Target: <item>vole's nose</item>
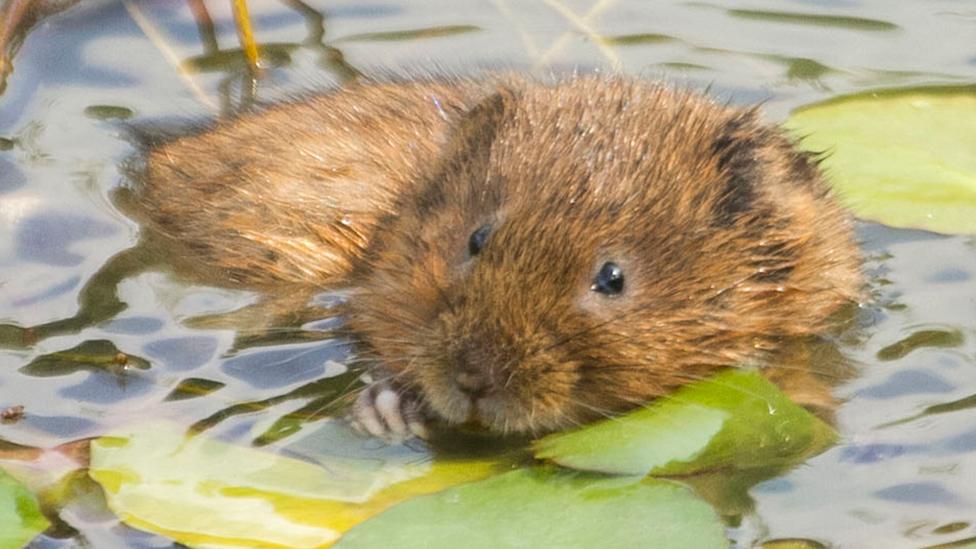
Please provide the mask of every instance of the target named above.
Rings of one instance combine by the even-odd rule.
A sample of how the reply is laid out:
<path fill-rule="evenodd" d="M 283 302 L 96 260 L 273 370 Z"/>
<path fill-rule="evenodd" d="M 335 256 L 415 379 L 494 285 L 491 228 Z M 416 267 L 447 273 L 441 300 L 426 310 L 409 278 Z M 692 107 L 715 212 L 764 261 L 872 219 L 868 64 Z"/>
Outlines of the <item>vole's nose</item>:
<path fill-rule="evenodd" d="M 465 368 L 458 371 L 455 376 L 455 382 L 461 390 L 473 399 L 479 398 L 485 395 L 490 385 L 490 380 L 486 374 L 473 369 Z"/>
<path fill-rule="evenodd" d="M 484 349 L 476 345 L 471 345 L 459 352 L 457 356 L 456 369 L 454 380 L 458 388 L 473 399 L 477 399 L 485 395 L 490 389 L 492 382 L 490 367 L 490 354 Z"/>

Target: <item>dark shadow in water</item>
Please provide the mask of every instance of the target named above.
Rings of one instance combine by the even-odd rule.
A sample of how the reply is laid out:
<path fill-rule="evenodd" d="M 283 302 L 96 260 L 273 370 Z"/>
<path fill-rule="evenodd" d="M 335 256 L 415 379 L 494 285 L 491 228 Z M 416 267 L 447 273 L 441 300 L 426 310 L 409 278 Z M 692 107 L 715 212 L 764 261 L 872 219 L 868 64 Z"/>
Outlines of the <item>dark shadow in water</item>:
<path fill-rule="evenodd" d="M 72 7 L 79 0 L 7 0 L 0 8 L 0 95 L 5 91 L 8 77 L 13 71 L 13 59 L 26 37 L 34 26 L 46 17 Z"/>
<path fill-rule="evenodd" d="M 187 0 L 196 22 L 203 54 L 183 60 L 183 65 L 192 71 L 207 72 L 224 72 L 225 76 L 218 85 L 221 115 L 230 116 L 250 110 L 259 104 L 258 93 L 258 79 L 260 75 L 252 72 L 242 48 L 221 49 L 213 20 L 203 0 Z M 299 13 L 305 19 L 308 32 L 307 37 L 300 42 L 259 44 L 261 69 L 272 69 L 289 65 L 292 53 L 300 48 L 306 48 L 320 52 L 320 65 L 337 76 L 340 82 L 347 82 L 359 77 L 361 73 L 347 62 L 342 51 L 326 43 L 326 18 L 322 13 L 300 0 L 281 0 L 285 5 Z"/>
<path fill-rule="evenodd" d="M 157 265 L 159 261 L 148 253 L 144 246 L 137 246 L 120 252 L 108 260 L 86 283 L 79 294 L 79 310 L 74 316 L 30 327 L 23 327 L 13 324 L 0 324 L 0 348 L 21 349 L 30 347 L 40 341 L 50 337 L 77 333 L 86 328 L 111 319 L 126 308 L 126 304 L 119 299 L 117 291 L 119 284 L 124 280 L 139 274 Z"/>
<path fill-rule="evenodd" d="M 267 444 L 281 439 L 299 430 L 303 424 L 333 416 L 339 411 L 344 409 L 350 404 L 353 397 L 351 390 L 359 384 L 359 372 L 350 370 L 337 376 L 315 380 L 286 393 L 262 400 L 237 403 L 219 411 L 191 426 L 191 432 L 203 432 L 232 417 L 261 411 L 291 400 L 309 400 L 302 407 L 282 417 L 264 433 L 255 438 L 256 444 Z"/>

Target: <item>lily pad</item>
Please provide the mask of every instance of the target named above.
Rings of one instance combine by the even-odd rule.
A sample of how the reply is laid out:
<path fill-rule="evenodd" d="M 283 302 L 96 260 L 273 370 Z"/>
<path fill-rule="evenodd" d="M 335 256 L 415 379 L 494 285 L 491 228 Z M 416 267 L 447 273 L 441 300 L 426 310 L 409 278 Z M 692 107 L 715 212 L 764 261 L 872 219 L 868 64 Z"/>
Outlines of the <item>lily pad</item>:
<path fill-rule="evenodd" d="M 600 422 L 576 431 L 549 435 L 536 443 L 535 456 L 575 469 L 634 475 L 683 475 L 722 468 L 744 469 L 781 466 L 798 462 L 808 456 L 826 449 L 836 438 L 833 429 L 792 401 L 756 371 L 731 369 L 707 380 L 686 386 L 670 396 L 622 417 Z"/>
<path fill-rule="evenodd" d="M 216 545 L 223 547 L 324 547 L 337 540 L 343 531 L 402 500 L 482 478 L 491 473 L 495 464 L 484 461 L 433 461 L 426 452 L 401 449 L 400 454 L 380 453 L 371 459 L 337 456 L 321 457 L 317 463 L 223 442 L 204 435 L 186 436 L 184 430 L 171 424 L 153 424 L 111 436 L 102 437 L 92 442 L 90 476 L 104 488 L 109 506 L 129 526 L 157 533 L 191 546 Z"/>
<path fill-rule="evenodd" d="M 844 203 L 860 217 L 897 227 L 924 229 L 943 233 L 960 234 L 976 234 L 976 123 L 976 86 L 954 86 L 883 90 L 842 97 L 796 109 L 785 123 L 785 128 L 798 138 L 802 148 L 819 153 L 827 153 L 822 165 L 828 178 Z"/>
<path fill-rule="evenodd" d="M 0 468 L 0 547 L 9 547 L 14 548 L 21 547 L 45 530 L 50 524 L 41 512 L 37 499 L 23 486 Z"/>
<path fill-rule="evenodd" d="M 666 481 L 628 477 L 602 477 L 543 468 L 517 470 L 482 481 L 452 488 L 439 493 L 407 501 L 350 530 L 335 547 L 343 549 L 386 547 L 394 545 L 400 549 L 420 548 L 431 549 L 463 547 L 473 549 L 558 547 L 563 548 L 654 547 L 660 549 L 707 549 L 729 547 L 722 523 L 711 507 L 696 497 L 685 487 Z"/>

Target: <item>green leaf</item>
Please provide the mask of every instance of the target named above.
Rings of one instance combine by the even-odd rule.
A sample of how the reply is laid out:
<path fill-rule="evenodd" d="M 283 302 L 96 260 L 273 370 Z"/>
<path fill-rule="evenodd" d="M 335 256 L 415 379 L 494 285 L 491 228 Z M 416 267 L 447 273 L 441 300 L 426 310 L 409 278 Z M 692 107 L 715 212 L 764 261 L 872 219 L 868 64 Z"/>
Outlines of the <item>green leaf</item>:
<path fill-rule="evenodd" d="M 435 460 L 424 450 L 414 450 L 401 446 L 361 450 L 358 455 L 342 456 L 336 455 L 316 456 L 317 463 L 223 442 L 204 435 L 186 436 L 184 429 L 170 424 L 148 424 L 114 436 L 102 437 L 92 442 L 90 476 L 104 488 L 110 509 L 129 526 L 154 532 L 191 546 L 214 545 L 225 547 L 323 547 L 335 541 L 343 531 L 402 500 L 487 476 L 494 470 L 494 462 Z M 369 441 L 343 430 L 345 439 L 333 440 L 344 453 Z M 335 431 L 322 437 L 335 437 Z"/>
<path fill-rule="evenodd" d="M 723 525 L 713 510 L 684 487 L 670 482 L 652 479 L 642 480 L 631 477 L 601 477 L 542 468 L 517 470 L 479 482 L 460 486 L 405 502 L 350 530 L 335 547 L 343 549 L 386 547 L 431 549 L 463 547 L 473 549 L 558 547 L 563 548 L 647 547 L 662 549 L 692 548 L 697 549 L 724 548 L 728 546 Z"/>
<path fill-rule="evenodd" d="M 535 456 L 575 469 L 634 475 L 681 475 L 728 467 L 740 469 L 780 466 L 797 462 L 812 453 L 821 451 L 832 443 L 836 434 L 830 427 L 793 402 L 756 371 L 731 369 L 712 378 L 682 388 L 669 397 L 660 399 L 648 406 L 624 416 L 600 422 L 576 431 L 549 435 L 536 443 Z"/>
<path fill-rule="evenodd" d="M 917 228 L 946 233 L 976 233 L 976 149 L 976 86 L 956 86 L 883 90 L 842 97 L 797 109 L 786 122 L 784 127 L 800 140 L 800 146 L 808 151 L 828 153 L 822 164 L 828 178 L 845 204 L 860 217 L 897 227 Z"/>
<path fill-rule="evenodd" d="M 0 547 L 20 548 L 49 527 L 49 522 L 42 514 L 36 498 L 23 486 L 0 468 Z"/>

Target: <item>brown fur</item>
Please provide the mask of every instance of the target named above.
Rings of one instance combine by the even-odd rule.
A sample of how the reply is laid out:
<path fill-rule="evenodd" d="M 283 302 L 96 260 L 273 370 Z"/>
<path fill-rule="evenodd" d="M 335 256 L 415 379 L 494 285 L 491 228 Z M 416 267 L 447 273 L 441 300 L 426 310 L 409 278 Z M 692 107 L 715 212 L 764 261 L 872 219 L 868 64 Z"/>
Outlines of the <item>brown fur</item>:
<path fill-rule="evenodd" d="M 499 432 L 540 432 L 559 429 L 640 404 L 723 367 L 742 364 L 777 350 L 784 339 L 823 332 L 831 315 L 860 294 L 859 261 L 848 216 L 836 204 L 811 161 L 776 130 L 758 121 L 756 112 L 719 106 L 696 94 L 620 77 L 582 77 L 548 85 L 508 76 L 491 82 L 364 84 L 267 111 L 164 146 L 149 153 L 144 203 L 152 224 L 242 283 L 264 287 L 285 283 L 330 286 L 352 284 L 348 323 L 377 374 L 417 397 L 432 414 L 453 424 L 474 419 Z M 598 271 L 609 260 L 622 267 L 626 284 L 621 295 L 603 295 L 589 289 Z M 468 253 L 469 234 L 487 223 L 492 227 L 486 245 L 475 258 Z M 466 378 L 478 381 L 477 394 L 459 388 Z"/>

